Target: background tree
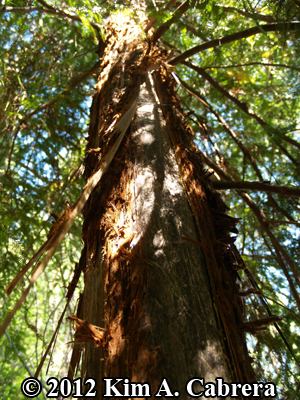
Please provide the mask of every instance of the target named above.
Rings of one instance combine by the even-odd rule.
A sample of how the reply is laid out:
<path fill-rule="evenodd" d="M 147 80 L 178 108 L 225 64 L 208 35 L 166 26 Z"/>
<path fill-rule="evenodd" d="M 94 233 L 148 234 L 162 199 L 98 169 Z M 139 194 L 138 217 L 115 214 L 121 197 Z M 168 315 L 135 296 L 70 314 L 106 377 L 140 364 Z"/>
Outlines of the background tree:
<path fill-rule="evenodd" d="M 298 23 L 299 8 L 296 3 L 275 5 L 260 2 L 256 7 L 238 2 L 231 4 L 209 2 L 193 4 L 148 4 L 148 13 L 155 25 L 154 40 L 160 36 L 164 46 L 174 52 L 165 62 L 177 68 L 166 67 L 178 84 L 178 94 L 195 134 L 195 140 L 209 169 L 217 179 L 210 183 L 217 189 L 226 191 L 226 203 L 231 206 L 233 216 L 241 218 L 236 244 L 249 270 L 239 272 L 242 280 L 240 291 L 246 296 L 247 321 L 258 320 L 271 314 L 283 317 L 279 326 L 290 347 L 286 347 L 275 327 L 256 332 L 249 339 L 259 379 L 271 380 L 277 383 L 282 397 L 295 394 L 298 372 L 295 358 L 299 356 L 299 270 L 296 264 L 299 251 L 299 224 L 296 219 L 299 206 L 297 187 L 299 181 L 298 144 L 298 91 L 299 73 L 297 64 L 298 44 Z M 39 2 L 18 3 L 6 4 L 1 10 L 2 107 L 1 124 L 2 137 L 1 152 L 1 212 L 3 229 L 1 234 L 4 315 L 19 296 L 7 298 L 4 289 L 26 262 L 33 239 L 35 249 L 45 240 L 39 236 L 48 225 L 49 213 L 61 211 L 64 197 L 73 205 L 84 185 L 79 177 L 84 150 L 88 109 L 87 96 L 92 94 L 93 76 L 99 68 L 97 50 L 101 50 L 102 21 L 122 6 L 117 4 L 70 3 L 50 4 Z M 72 275 L 72 261 L 78 260 L 80 247 L 80 223 L 76 221 L 55 258 L 53 268 L 48 268 L 44 278 L 30 294 L 2 340 L 2 373 L 6 398 L 17 398 L 25 370 L 34 372 L 63 308 L 58 292 L 64 292 Z M 91 157 L 98 158 L 90 154 L 85 164 L 90 167 Z M 242 266 L 239 257 L 236 264 Z M 271 305 L 265 308 L 267 299 Z M 16 384 L 10 384 L 12 378 Z"/>

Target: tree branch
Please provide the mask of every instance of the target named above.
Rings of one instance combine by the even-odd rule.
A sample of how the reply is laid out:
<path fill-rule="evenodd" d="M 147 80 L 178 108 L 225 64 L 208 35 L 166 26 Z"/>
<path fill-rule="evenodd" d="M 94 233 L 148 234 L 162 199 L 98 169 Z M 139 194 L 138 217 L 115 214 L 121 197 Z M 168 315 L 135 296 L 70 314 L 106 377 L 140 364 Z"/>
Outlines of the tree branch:
<path fill-rule="evenodd" d="M 247 190 L 263 191 L 264 192 L 282 194 L 280 195 L 289 196 L 300 197 L 300 188 L 295 187 L 288 187 L 273 185 L 268 183 L 262 182 L 237 181 L 232 181 L 228 182 L 222 181 L 212 181 L 211 184 L 215 189 L 220 190 L 232 189 Z"/>
<path fill-rule="evenodd" d="M 253 118 L 263 127 L 267 125 L 267 123 L 260 117 L 251 110 L 246 103 L 240 100 L 234 95 L 229 92 L 210 75 L 202 68 L 195 65 L 190 62 L 183 62 L 183 64 L 196 71 L 216 89 L 222 94 L 226 97 L 228 98 L 235 104 L 244 112 L 248 115 Z"/>
<path fill-rule="evenodd" d="M 238 135 L 233 131 L 229 125 L 217 111 L 208 103 L 206 99 L 203 99 L 201 95 L 192 88 L 185 83 L 179 79 L 174 72 L 173 75 L 178 83 L 186 90 L 192 95 L 198 99 L 201 103 L 205 105 L 210 112 L 215 115 L 217 119 L 226 131 L 236 143 L 243 153 L 245 157 L 249 159 L 251 165 L 256 173 L 259 180 L 263 181 L 262 175 L 258 167 L 255 159 L 247 148 L 238 137 Z"/>
<path fill-rule="evenodd" d="M 286 68 L 298 71 L 300 71 L 300 68 L 284 64 L 265 63 L 263 62 L 249 62 L 251 63 L 247 63 L 228 65 L 219 65 L 221 66 L 213 65 L 203 67 L 204 70 L 209 69 L 237 68 L 240 67 L 258 65 L 264 66 L 277 67 Z"/>
<path fill-rule="evenodd" d="M 31 174 L 33 175 L 38 179 L 47 184 L 49 184 L 49 182 L 48 178 L 41 175 L 34 169 L 29 167 L 30 166 L 26 165 L 19 160 L 18 161 L 18 165 L 19 165 L 27 171 L 32 173 Z"/>
<path fill-rule="evenodd" d="M 277 142 L 277 144 L 282 153 L 286 155 L 285 156 L 293 163 L 291 164 L 294 164 L 296 168 L 298 168 L 300 164 L 299 163 L 285 148 L 280 142 Z"/>
<path fill-rule="evenodd" d="M 181 86 L 205 105 L 210 112 L 214 114 L 227 133 L 228 133 L 242 151 L 244 155 L 249 161 L 257 176 L 260 181 L 260 183 L 264 183 L 264 180 L 255 159 L 251 153 L 238 137 L 238 136 L 231 128 L 218 112 L 197 92 L 179 79 L 177 75 L 173 71 L 173 75 L 175 79 Z M 296 222 L 285 210 L 281 208 L 269 193 L 268 191 L 268 199 L 271 205 L 286 217 L 290 221 Z"/>
<path fill-rule="evenodd" d="M 240 100 L 233 94 L 228 91 L 220 84 L 210 75 L 202 68 L 195 65 L 187 61 L 183 61 L 182 63 L 197 72 L 205 79 L 216 89 L 222 94 L 229 99 L 235 104 L 244 112 L 252 118 L 256 120 L 265 130 L 269 134 L 277 133 L 279 137 L 276 141 L 276 143 L 284 153 L 297 168 L 299 164 L 288 152 L 280 143 L 280 139 L 281 139 L 293 145 L 298 148 L 300 148 L 300 144 L 296 141 L 292 139 L 281 133 L 279 129 L 274 128 L 269 125 L 266 121 L 251 110 L 246 103 Z"/>
<path fill-rule="evenodd" d="M 151 18 L 147 25 L 146 26 L 144 30 L 146 33 L 153 27 L 156 22 L 156 18 Z M 170 0 L 163 9 L 163 11 L 165 11 L 171 8 L 177 1 L 178 0 Z M 158 8 L 155 6 L 156 11 L 158 11 Z"/>
<path fill-rule="evenodd" d="M 43 0 L 35 0 L 43 6 L 49 9 L 55 10 L 55 8 L 50 5 L 49 5 Z"/>
<path fill-rule="evenodd" d="M 265 32 L 271 32 L 276 31 L 287 30 L 292 31 L 300 27 L 300 22 L 292 22 L 290 23 L 280 22 L 278 23 L 271 23 L 269 24 L 256 26 L 248 29 L 225 36 L 223 38 L 215 39 L 210 41 L 194 47 L 169 61 L 170 65 L 175 65 L 196 54 L 203 51 L 208 49 L 217 47 L 239 40 L 247 38 L 251 36 Z"/>
<path fill-rule="evenodd" d="M 282 139 L 296 147 L 300 149 L 300 143 L 293 139 L 285 135 L 284 136 L 283 134 Z"/>
<path fill-rule="evenodd" d="M 299 288 L 300 286 L 300 276 L 296 266 L 294 262 L 283 247 L 279 243 L 273 233 L 270 229 L 268 223 L 265 213 L 257 206 L 249 195 L 241 190 L 236 189 L 237 193 L 244 201 L 249 207 L 255 215 L 263 231 L 265 231 L 269 238 L 277 256 L 276 258 L 286 277 L 289 283 L 291 291 L 300 311 L 300 298 L 298 293 L 292 280 L 288 270 L 283 260 L 284 259 L 286 263 L 290 268 L 292 272 L 294 278 Z M 203 153 L 201 152 L 204 162 L 211 168 L 223 179 L 228 182 L 232 180 L 230 176 L 212 160 Z"/>
<path fill-rule="evenodd" d="M 14 133 L 12 146 L 10 153 L 8 157 L 8 161 L 7 174 L 9 170 L 10 172 L 11 159 L 17 136 L 22 127 L 22 124 L 34 115 L 43 110 L 49 107 L 53 104 L 59 99 L 67 94 L 86 79 L 89 76 L 98 69 L 100 65 L 100 61 L 97 61 L 95 65 L 89 70 L 78 77 L 76 79 L 67 89 L 60 93 L 50 100 L 42 104 L 35 109 L 31 111 L 22 118 L 14 129 L 13 133 Z"/>
<path fill-rule="evenodd" d="M 100 67 L 100 61 L 97 61 L 93 67 L 89 70 L 78 77 L 76 79 L 70 86 L 62 92 L 57 95 L 52 99 L 42 104 L 34 110 L 33 110 L 23 117 L 20 123 L 24 122 L 26 120 L 36 114 L 40 111 L 48 107 L 53 104 L 61 97 L 66 95 L 91 75 Z"/>
<path fill-rule="evenodd" d="M 260 235 L 262 236 L 267 247 L 274 259 L 278 264 L 281 268 L 289 284 L 291 291 L 292 294 L 297 304 L 299 310 L 300 304 L 300 300 L 299 295 L 293 282 L 288 270 L 287 269 L 280 253 L 277 249 L 273 246 L 275 253 L 275 255 L 272 248 L 269 244 L 264 234 Z"/>
<path fill-rule="evenodd" d="M 277 220 L 268 220 L 269 225 L 270 224 L 279 225 L 294 225 L 298 227 L 300 227 L 300 223 L 296 221 Z"/>
<path fill-rule="evenodd" d="M 154 34 L 153 39 L 153 43 L 155 44 L 158 39 L 168 30 L 173 23 L 178 21 L 179 19 L 189 8 L 190 7 L 189 0 L 185 0 L 175 11 L 173 14 L 172 18 L 170 19 L 160 26 Z"/>
<path fill-rule="evenodd" d="M 178 22 L 180 23 L 179 24 L 183 26 L 189 31 L 191 32 L 196 36 L 200 38 L 205 42 L 207 42 L 210 40 L 203 34 L 202 33 L 198 27 L 198 29 L 193 26 L 189 25 L 188 23 L 183 20 L 182 20 Z"/>
<path fill-rule="evenodd" d="M 276 22 L 276 20 L 273 16 L 269 15 L 265 15 L 263 14 L 246 11 L 241 10 L 235 7 L 219 5 L 214 5 L 219 8 L 220 8 L 226 12 L 232 12 L 237 13 L 240 15 L 251 18 L 258 21 L 262 21 L 272 23 L 272 22 Z"/>

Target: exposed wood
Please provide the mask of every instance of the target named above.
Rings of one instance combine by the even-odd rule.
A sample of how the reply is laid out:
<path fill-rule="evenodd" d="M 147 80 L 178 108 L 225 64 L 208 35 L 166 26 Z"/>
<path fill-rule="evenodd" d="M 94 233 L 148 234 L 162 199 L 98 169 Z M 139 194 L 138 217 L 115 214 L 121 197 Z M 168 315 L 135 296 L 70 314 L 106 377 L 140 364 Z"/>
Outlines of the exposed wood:
<path fill-rule="evenodd" d="M 180 104 L 176 100 L 175 91 L 168 75 L 162 77 L 156 74 L 156 78 L 160 100 L 169 131 L 171 135 L 176 157 L 197 224 L 200 236 L 200 242 L 209 251 L 205 253 L 206 262 L 214 299 L 224 334 L 233 371 L 233 378 L 240 382 L 247 381 L 253 381 L 254 377 L 247 351 L 244 336 L 239 329 L 243 316 L 242 305 L 239 298 L 236 282 L 237 276 L 232 264 L 233 260 L 233 254 L 230 246 L 231 240 L 229 234 L 231 223 L 225 216 L 226 207 L 220 197 L 210 189 L 207 183 L 201 157 L 194 144 L 182 116 Z M 173 100 L 173 104 L 165 100 L 169 97 Z"/>
<path fill-rule="evenodd" d="M 121 115 L 123 106 L 121 93 L 124 83 L 129 84 L 140 75 L 142 81 L 135 116 L 109 169 L 87 202 L 84 211 L 83 239 L 86 244 L 85 288 L 83 293 L 80 318 L 106 330 L 106 348 L 97 348 L 92 344 L 85 344 L 82 365 L 82 377 L 92 377 L 97 380 L 99 393 L 104 393 L 102 377 L 127 377 L 133 382 L 148 382 L 154 392 L 163 377 L 186 398 L 185 386 L 190 377 L 199 376 L 210 382 L 221 376 L 227 381 L 251 382 L 255 379 L 246 347 L 244 333 L 239 328 L 243 322 L 243 309 L 236 284 L 237 274 L 232 264 L 230 230 L 235 230 L 236 219 L 225 215 L 226 207 L 217 192 L 209 187 L 201 159 L 194 146 L 190 127 L 186 124 L 174 90 L 175 82 L 167 71 L 168 65 L 164 63 L 165 53 L 135 36 L 135 26 L 127 19 L 116 25 L 112 19 L 107 26 L 107 44 L 92 106 L 86 161 L 86 173 L 88 179 L 97 161 L 98 154 L 105 154 L 107 145 L 106 130 L 116 114 Z M 155 66 L 155 84 L 148 70 Z M 122 59 L 112 57 L 113 52 L 122 55 Z"/>
<path fill-rule="evenodd" d="M 105 329 L 107 333 L 107 347 L 103 350 L 86 345 L 83 357 L 82 376 L 94 376 L 101 383 L 101 377 L 126 377 L 135 382 L 148 382 L 154 390 L 165 375 L 169 383 L 182 393 L 190 376 L 200 376 L 210 382 L 220 375 L 227 381 L 251 382 L 255 379 L 246 348 L 244 334 L 240 328 L 243 322 L 243 309 L 236 283 L 237 276 L 230 250 L 231 239 L 228 232 L 235 229 L 236 219 L 225 215 L 226 207 L 217 193 L 209 188 L 201 159 L 194 146 L 190 128 L 186 125 L 173 86 L 171 75 L 163 68 L 155 72 L 156 87 L 150 75 L 144 76 L 134 121 L 99 189 L 94 192 L 85 209 L 83 236 L 88 248 L 82 308 L 82 318 Z M 114 78 L 106 79 L 103 71 L 99 79 L 99 89 L 94 98 L 88 148 L 96 144 L 102 149 L 106 145 L 101 123 L 109 124 L 110 94 L 115 90 L 111 83 Z M 115 67 L 120 79 L 127 80 L 126 72 L 122 79 L 122 69 Z M 91 152 L 87 162 L 88 172 L 94 156 Z M 124 57 L 130 59 L 126 51 L 127 42 L 123 41 Z M 102 112 L 100 116 L 98 110 L 107 110 L 107 116 Z"/>

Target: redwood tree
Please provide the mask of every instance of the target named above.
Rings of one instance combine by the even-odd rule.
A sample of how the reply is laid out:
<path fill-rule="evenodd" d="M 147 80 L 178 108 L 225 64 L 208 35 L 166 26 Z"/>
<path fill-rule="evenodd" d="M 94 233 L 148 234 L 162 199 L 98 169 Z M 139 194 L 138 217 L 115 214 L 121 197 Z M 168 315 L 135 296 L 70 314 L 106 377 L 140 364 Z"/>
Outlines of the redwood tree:
<path fill-rule="evenodd" d="M 14 27 L 14 13 L 41 13 L 55 20 L 72 21 L 77 30 L 80 22 L 101 34 L 93 51 L 99 55 L 99 61 L 84 72 L 72 78 L 62 91 L 50 99 L 45 91 L 40 92 L 45 101 L 39 101 L 33 110 L 34 93 L 26 103 L 31 78 L 26 75 L 34 62 L 32 54 L 13 80 L 5 75 L 7 89 L 2 99 L 7 108 L 3 118 L 3 147 L 6 160 L 4 179 L 13 183 L 21 146 L 28 146 L 28 130 L 36 129 L 36 142 L 44 132 L 37 120 L 41 119 L 55 145 L 57 132 L 68 130 L 59 126 L 63 120 L 59 108 L 70 100 L 74 102 L 72 119 L 78 120 L 77 109 L 83 108 L 72 95 L 74 89 L 99 70 L 91 108 L 86 150 L 78 175 L 84 170 L 86 183 L 79 196 L 72 192 L 73 201 L 52 226 L 45 246 L 46 256 L 35 268 L 31 280 L 15 307 L 4 320 L 1 333 L 24 302 L 30 290 L 81 211 L 83 216 L 82 236 L 83 248 L 73 276 L 69 280 L 66 311 L 81 273 L 84 277 L 84 288 L 71 318 L 75 327 L 74 344 L 67 375 L 73 379 L 80 364 L 82 378 L 91 377 L 97 380 L 98 399 L 104 392 L 103 377 L 128 378 L 133 382 L 148 382 L 154 394 L 163 378 L 186 399 L 185 386 L 190 378 L 199 377 L 210 383 L 220 376 L 227 382 L 247 383 L 263 380 L 263 375 L 254 375 L 246 344 L 246 331 L 268 343 L 278 337 L 285 344 L 278 353 L 287 363 L 285 379 L 297 370 L 297 353 L 278 323 L 280 319 L 270 308 L 266 297 L 275 298 L 274 291 L 280 283 L 275 281 L 273 290 L 266 287 L 265 282 L 271 276 L 261 270 L 257 277 L 251 258 L 257 252 L 251 251 L 245 231 L 259 232 L 268 252 L 261 260 L 263 265 L 273 255 L 280 279 L 286 279 L 292 298 L 285 308 L 290 310 L 284 321 L 299 318 L 299 272 L 294 259 L 292 233 L 297 237 L 298 224 L 294 217 L 299 193 L 296 188 L 282 185 L 275 173 L 278 154 L 290 165 L 290 179 L 286 178 L 284 184 L 298 183 L 297 134 L 288 134 L 298 105 L 297 92 L 293 103 L 295 111 L 288 104 L 290 93 L 287 89 L 282 110 L 264 94 L 255 98 L 255 82 L 268 82 L 275 95 L 280 85 L 271 70 L 281 64 L 243 60 L 242 47 L 247 43 L 260 47 L 258 52 L 270 52 L 274 41 L 278 53 L 285 51 L 288 56 L 297 52 L 298 9 L 288 12 L 288 7 L 266 12 L 259 9 L 225 6 L 167 2 L 154 11 L 152 5 L 130 3 L 131 10 L 112 13 L 109 4 L 102 11 L 103 21 L 91 22 L 88 8 L 76 7 L 77 14 L 38 0 L 41 6 L 29 3 L 26 7 L 6 6 L 1 9 L 7 23 Z M 238 215 L 230 216 L 226 205 L 217 190 L 235 189 L 232 199 L 243 218 L 242 237 L 237 241 L 242 257 L 235 246 Z M 245 19 L 237 29 L 212 35 L 209 28 L 203 33 L 201 26 L 206 22 L 229 21 L 232 13 Z M 238 57 L 232 57 L 231 71 L 239 67 L 245 67 L 236 76 L 227 72 L 228 45 L 233 45 Z M 270 75 L 264 80 L 251 69 L 256 64 L 268 69 Z M 284 221 L 296 228 L 284 235 L 277 227 Z M 246 212 L 245 203 L 257 220 L 258 228 L 246 219 Z M 3 263 L 7 283 L 13 276 L 12 270 L 7 270 L 8 251 Z M 242 126 L 246 130 L 259 129 L 253 139 L 238 131 Z M 46 39 L 56 42 L 56 33 L 52 29 L 52 36 L 40 35 L 41 49 Z M 63 35 L 65 42 L 53 54 L 49 48 L 48 58 L 58 57 L 67 41 Z M 262 195 L 256 200 L 244 190 L 260 191 Z M 295 65 L 282 65 L 291 72 L 290 79 L 294 80 Z M 24 274 L 6 288 L 10 294 Z M 206 63 L 199 55 L 212 49 Z M 281 116 L 268 114 L 268 104 Z M 52 155 L 53 172 L 60 167 Z M 36 165 L 33 172 L 39 180 L 41 173 Z M 179 26 L 185 43 L 179 44 Z M 49 355 L 55 336 L 44 353 Z M 26 322 L 40 339 L 37 328 Z M 53 124 L 54 115 L 59 114 L 58 125 Z M 270 324 L 274 324 L 268 336 L 265 328 Z M 223 69 L 218 75 L 206 71 Z M 236 108 L 229 112 L 228 100 Z M 272 192 L 287 196 L 274 198 Z M 28 162 L 24 169 L 30 171 L 32 166 Z M 16 79 L 21 91 L 15 92 Z M 57 185 L 58 174 L 50 185 Z M 277 185 L 267 181 L 273 176 Z M 22 32 L 22 20 L 16 23 Z M 259 102 L 264 113 L 257 112 Z M 242 82 L 249 84 L 244 92 Z M 23 31 L 25 43 L 27 32 L 26 27 Z M 297 329 L 294 325 L 289 340 Z M 268 152 L 261 148 L 270 144 Z M 37 360 L 41 369 L 41 353 Z M 285 126 L 278 118 L 285 118 Z M 25 315 L 29 311 L 25 301 Z M 30 146 L 23 156 L 29 154 Z"/>

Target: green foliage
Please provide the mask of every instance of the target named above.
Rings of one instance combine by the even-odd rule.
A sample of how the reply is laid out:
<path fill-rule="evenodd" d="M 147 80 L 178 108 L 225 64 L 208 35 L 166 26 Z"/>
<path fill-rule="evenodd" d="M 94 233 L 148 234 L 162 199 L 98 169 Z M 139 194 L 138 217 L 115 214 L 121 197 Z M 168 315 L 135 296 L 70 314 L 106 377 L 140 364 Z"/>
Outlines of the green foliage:
<path fill-rule="evenodd" d="M 110 14 L 128 9 L 137 15 L 129 2 L 67 1 L 47 2 L 58 11 L 65 12 L 55 15 L 41 11 L 0 12 L 0 245 L 1 321 L 21 293 L 7 297 L 4 292 L 6 286 L 45 240 L 51 226 L 50 214 L 63 212 L 63 199 L 75 203 L 85 182 L 75 174 L 84 157 L 85 138 L 88 128 L 88 112 L 95 79 L 93 74 L 73 89 L 74 83 L 83 72 L 91 69 L 98 59 L 95 46 L 103 35 L 103 23 Z M 260 177 L 247 156 L 212 112 L 182 88 L 177 89 L 196 135 L 195 140 L 200 149 L 234 180 L 256 181 L 262 179 L 283 186 L 300 186 L 299 148 L 290 139 L 299 143 L 299 31 L 290 32 L 288 28 L 282 32 L 262 33 L 218 47 L 211 48 L 193 56 L 190 61 L 203 68 L 231 95 L 235 96 L 267 124 L 262 126 L 198 73 L 182 64 L 175 66 L 178 76 L 205 99 L 225 119 L 254 160 L 260 173 Z M 34 373 L 64 307 L 62 299 L 80 253 L 81 221 L 76 221 L 67 239 L 11 324 L 6 336 L 0 340 L 1 382 L 6 399 L 20 399 L 20 383 L 30 371 Z M 290 22 L 299 19 L 299 8 L 296 1 L 258 1 L 225 0 L 222 4 L 216 1 L 191 1 L 191 8 L 162 36 L 162 43 L 176 55 L 204 42 L 225 36 L 262 24 L 284 20 Z M 279 325 L 300 361 L 299 310 L 289 287 L 272 242 L 249 208 L 236 191 L 225 191 L 224 196 L 233 216 L 241 218 L 236 245 L 269 302 L 272 313 L 283 318 Z M 276 382 L 281 398 L 292 396 L 299 372 L 293 359 L 273 326 L 249 338 L 249 344 L 260 380 Z M 300 199 L 251 191 L 253 202 L 265 213 L 270 229 L 287 254 L 296 263 L 299 258 L 300 232 L 298 220 Z M 66 369 L 68 347 L 62 344 L 71 340 L 65 324 L 60 333 L 60 344 L 53 362 L 52 375 L 58 376 L 60 370 Z M 148 15 L 156 20 L 154 30 L 172 17 L 175 7 L 167 8 L 167 1 L 148 3 Z M 257 296 L 251 295 L 246 300 L 248 318 L 255 319 L 266 316 L 266 312 Z M 5 6 L 24 7 L 24 1 L 5 1 Z M 250 286 L 245 275 L 241 273 L 243 290 Z M 27 7 L 45 7 L 32 0 L 25 3 Z M 70 19 L 67 14 L 79 17 L 80 21 Z M 99 32 L 93 23 L 100 24 Z M 63 358 L 63 364 L 57 364 Z"/>
<path fill-rule="evenodd" d="M 4 292 L 6 286 L 45 240 L 51 226 L 50 212 L 58 214 L 64 211 L 63 199 L 73 203 L 80 194 L 83 181 L 76 177 L 76 172 L 82 161 L 84 150 L 89 102 L 87 98 L 92 92 L 94 81 L 93 75 L 66 96 L 59 98 L 50 106 L 38 111 L 39 107 L 67 89 L 82 72 L 90 69 L 97 59 L 94 42 L 95 34 L 85 29 L 80 22 L 72 22 L 33 12 L 29 13 L 1 13 L 0 34 L 1 83 L 0 92 L 1 111 L 0 116 L 1 143 L 0 150 L 0 215 L 1 219 L 0 240 L 1 321 L 20 296 L 20 290 L 8 298 Z M 80 239 L 81 223 L 78 219 L 73 227 L 67 239 L 38 284 L 12 322 L 7 336 L 1 339 L 2 352 L 0 362 L 2 384 L 6 399 L 20 399 L 20 384 L 27 374 L 24 365 L 34 372 L 49 341 L 64 306 L 61 300 L 65 293 L 65 289 L 72 276 L 72 269 L 80 254 L 81 246 Z M 59 334 L 68 336 L 66 342 L 72 340 L 66 324 Z M 68 347 L 58 344 L 58 351 L 65 353 Z M 38 326 L 38 331 L 34 332 L 31 326 Z M 35 109 L 35 115 L 27 117 Z M 63 365 L 56 365 L 56 371 Z"/>

